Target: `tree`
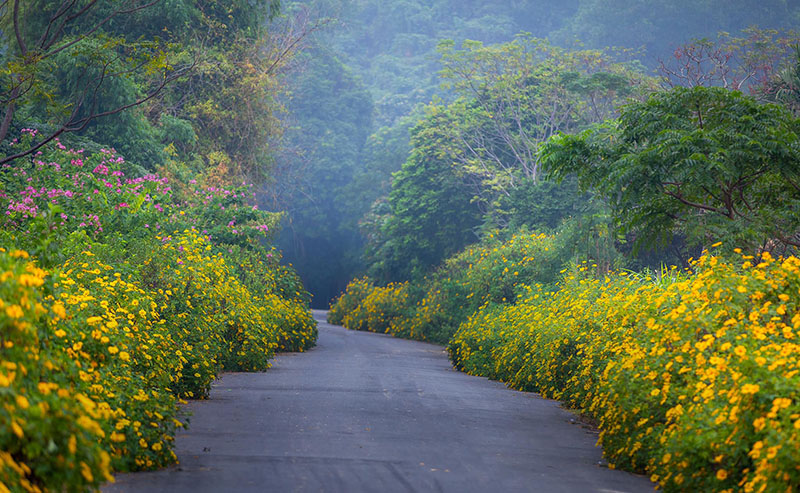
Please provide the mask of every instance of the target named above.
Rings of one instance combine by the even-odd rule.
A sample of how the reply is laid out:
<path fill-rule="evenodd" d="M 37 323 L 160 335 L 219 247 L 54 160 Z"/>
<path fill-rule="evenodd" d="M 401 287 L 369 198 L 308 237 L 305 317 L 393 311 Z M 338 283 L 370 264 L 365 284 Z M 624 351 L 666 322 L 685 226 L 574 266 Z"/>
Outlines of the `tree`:
<path fill-rule="evenodd" d="M 181 157 L 187 160 L 191 157 L 202 163 L 199 168 L 213 171 L 215 180 L 245 179 L 256 184 L 267 181 L 273 168 L 276 151 L 282 143 L 285 124 L 281 119 L 285 110 L 283 99 L 288 88 L 283 79 L 287 71 L 291 70 L 295 55 L 307 46 L 308 37 L 324 24 L 325 20 L 316 19 L 304 8 L 289 9 L 278 18 L 273 19 L 275 2 L 262 0 L 251 6 L 249 0 L 238 0 L 234 2 L 211 2 L 202 4 L 196 13 L 200 19 L 199 25 L 205 27 L 202 34 L 208 46 L 203 47 L 196 66 L 190 75 L 169 88 L 167 97 L 151 110 L 152 115 L 165 114 L 191 124 L 196 134 L 196 144 L 190 153 Z"/>
<path fill-rule="evenodd" d="M 645 102 L 632 104 L 624 108 L 619 121 L 596 126 L 577 135 L 559 134 L 546 143 L 542 151 L 543 162 L 549 173 L 560 178 L 575 173 L 583 187 L 595 189 L 608 199 L 625 229 L 637 233 L 640 245 L 659 239 L 666 240 L 676 233 L 684 234 L 692 244 L 706 246 L 722 240 L 729 247 L 778 250 L 800 246 L 797 236 L 800 231 L 800 179 L 800 122 L 781 106 L 761 103 L 736 91 L 698 86 L 690 89 L 680 87 L 654 94 Z"/>
<path fill-rule="evenodd" d="M 302 45 L 303 38 L 318 26 L 300 9 L 276 22 L 279 0 L 113 0 L 9 0 L 4 3 L 2 25 L 8 44 L 4 57 L 3 85 L 6 107 L 0 127 L 0 147 L 6 152 L 0 163 L 32 153 L 51 140 L 71 134 L 70 141 L 114 147 L 131 161 L 153 171 L 168 161 L 171 173 L 188 174 L 207 172 L 210 183 L 244 178 L 263 182 L 283 129 L 277 115 L 282 108 L 276 97 L 283 90 L 279 72 Z M 34 145 L 24 148 L 6 145 L 26 126 L 39 130 Z"/>
<path fill-rule="evenodd" d="M 676 87 L 717 86 L 733 90 L 747 91 L 755 95 L 764 95 L 775 76 L 791 58 L 793 51 L 792 46 L 797 44 L 798 38 L 794 32 L 782 35 L 776 30 L 749 28 L 743 31 L 744 36 L 736 37 L 724 32 L 719 33 L 716 40 L 705 38 L 693 40 L 676 48 L 670 58 L 659 61 L 658 71 L 666 88 Z"/>
<path fill-rule="evenodd" d="M 569 132 L 591 123 L 615 116 L 617 107 L 649 80 L 623 63 L 614 62 L 607 53 L 597 50 L 566 50 L 550 45 L 547 41 L 520 34 L 513 42 L 488 46 L 472 41 L 465 42 L 461 50 L 456 50 L 452 41 L 442 42 L 439 46 L 443 67 L 441 74 L 444 87 L 453 90 L 459 97 L 449 108 L 460 115 L 450 130 L 455 149 L 453 159 L 465 173 L 481 177 L 483 188 L 508 196 L 521 180 L 537 181 L 540 173 L 537 151 L 539 145 L 559 131 Z"/>
<path fill-rule="evenodd" d="M 369 239 L 365 255 L 370 265 L 370 275 L 382 281 L 404 280 L 422 276 L 446 258 L 477 239 L 476 230 L 482 219 L 480 208 L 472 201 L 468 182 L 453 168 L 445 150 L 449 147 L 447 127 L 454 124 L 449 114 L 431 109 L 428 116 L 412 130 L 412 150 L 408 159 L 394 176 L 388 200 L 389 211 L 379 209 L 368 219 L 377 228 L 364 231 Z"/>
<path fill-rule="evenodd" d="M 171 82 L 183 75 L 191 65 L 180 67 L 174 64 L 163 44 L 156 38 L 131 42 L 122 34 L 108 29 L 115 21 L 153 6 L 161 0 L 127 0 L 111 4 L 97 0 L 31 0 L 4 0 L 0 6 L 3 30 L 7 34 L 8 44 L 3 67 L 0 99 L 5 108 L 0 126 L 0 143 L 7 141 L 15 116 L 22 110 L 29 118 L 32 111 L 46 118 L 47 130 L 35 143 L 23 149 L 16 149 L 8 155 L 0 157 L 0 164 L 28 155 L 64 133 L 81 131 L 96 119 L 117 114 L 153 99 Z M 130 90 L 126 98 L 109 103 L 108 87 L 121 84 L 131 88 L 127 81 L 136 76 L 144 82 L 142 90 Z M 70 72 L 58 71 L 59 63 L 69 59 Z M 69 80 L 57 80 L 56 74 L 68 74 Z"/>

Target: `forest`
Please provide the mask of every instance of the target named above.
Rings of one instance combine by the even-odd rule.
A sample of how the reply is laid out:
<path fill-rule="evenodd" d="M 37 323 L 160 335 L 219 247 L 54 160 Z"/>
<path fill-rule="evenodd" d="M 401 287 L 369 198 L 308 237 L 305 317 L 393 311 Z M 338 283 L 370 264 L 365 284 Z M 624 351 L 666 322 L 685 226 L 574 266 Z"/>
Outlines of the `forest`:
<path fill-rule="evenodd" d="M 610 465 L 646 474 L 665 491 L 784 491 L 800 482 L 800 346 L 800 43 L 800 6 L 788 0 L 626 1 L 596 0 L 480 2 L 340 0 L 5 0 L 0 3 L 2 110 L 0 125 L 0 355 L 0 491 L 84 491 L 98 488 L 116 472 L 152 469 L 173 464 L 175 432 L 187 424 L 178 410 L 185 399 L 203 399 L 222 371 L 265 371 L 275 353 L 312 349 L 318 333 L 309 308 L 328 308 L 331 323 L 445 345 L 456 368 L 562 401 L 596 423 Z"/>
<path fill-rule="evenodd" d="M 365 273 L 382 282 L 405 280 L 437 264 L 495 228 L 541 227 L 557 228 L 568 215 L 586 221 L 612 221 L 604 201 L 577 195 L 574 175 L 556 185 L 552 173 L 542 180 L 514 178 L 513 185 L 494 183 L 477 168 L 501 160 L 485 173 L 516 173 L 539 143 L 557 132 L 574 132 L 616 116 L 618 107 L 632 98 L 640 100 L 652 90 L 676 86 L 736 86 L 763 102 L 791 99 L 791 81 L 770 86 L 766 79 L 785 73 L 796 58 L 791 45 L 798 22 L 798 7 L 787 1 L 753 2 L 670 2 L 666 9 L 652 2 L 576 1 L 560 2 L 392 2 L 391 6 L 369 1 L 302 3 L 329 23 L 312 35 L 303 68 L 294 80 L 287 103 L 291 121 L 285 138 L 290 151 L 276 159 L 288 173 L 276 173 L 267 204 L 288 214 L 279 242 L 287 260 L 294 264 L 313 297 L 314 307 L 324 308 L 352 278 Z M 460 135 L 471 133 L 494 111 L 522 111 L 546 102 L 562 105 L 548 122 L 542 114 L 519 136 L 483 128 L 473 145 L 488 153 L 488 139 L 517 139 L 508 152 L 522 152 L 520 156 L 442 154 L 439 165 L 423 158 L 425 170 L 410 163 L 427 153 L 438 153 L 460 136 L 431 134 L 446 121 L 458 122 Z M 669 265 L 689 258 L 682 236 L 626 258 L 629 267 Z M 544 77 L 553 87 L 526 94 L 529 78 Z M 534 61 L 546 62 L 524 75 L 513 71 Z M 629 238 L 614 247 L 628 253 L 635 238 Z M 485 89 L 495 93 L 484 99 L 476 92 Z M 416 203 L 410 208 L 403 204 L 403 195 Z M 492 73 L 480 73 L 493 62 Z M 564 83 L 551 80 L 554 72 Z"/>

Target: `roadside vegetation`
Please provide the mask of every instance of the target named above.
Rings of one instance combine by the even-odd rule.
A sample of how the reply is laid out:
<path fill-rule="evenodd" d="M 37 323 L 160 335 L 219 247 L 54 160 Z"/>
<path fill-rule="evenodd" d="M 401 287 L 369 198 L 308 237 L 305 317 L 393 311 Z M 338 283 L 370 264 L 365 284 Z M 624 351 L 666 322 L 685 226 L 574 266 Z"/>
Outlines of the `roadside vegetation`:
<path fill-rule="evenodd" d="M 789 491 L 798 481 L 800 429 L 799 356 L 800 303 L 800 134 L 795 87 L 799 57 L 788 42 L 770 38 L 766 44 L 737 41 L 742 62 L 721 68 L 715 61 L 727 42 L 698 41 L 680 48 L 658 77 L 644 76 L 629 64 L 617 64 L 604 52 L 564 52 L 524 35 L 508 45 L 442 44 L 443 78 L 461 96 L 453 101 L 432 103 L 412 131 L 411 154 L 394 178 L 384 213 L 369 219 L 369 277 L 357 278 L 332 304 L 330 319 L 349 327 L 446 344 L 455 367 L 561 401 L 595 421 L 609 465 L 647 474 L 666 491 Z M 746 63 L 780 52 L 773 67 Z M 702 65 L 687 61 L 687 54 L 708 56 Z"/>
<path fill-rule="evenodd" d="M 113 472 L 153 469 L 175 463 L 175 432 L 189 423 L 179 408 L 184 399 L 205 399 L 221 371 L 265 371 L 276 351 L 304 351 L 316 343 L 316 326 L 308 310 L 310 298 L 292 267 L 281 265 L 281 253 L 272 246 L 283 215 L 258 209 L 257 188 L 269 176 L 272 148 L 281 135 L 278 73 L 294 52 L 283 44 L 299 41 L 303 33 L 275 26 L 278 2 L 11 1 L 0 5 L 2 31 L 0 149 L 0 492 L 91 491 L 113 478 Z"/>
<path fill-rule="evenodd" d="M 260 244 L 271 235 L 279 216 L 251 207 L 252 188 L 246 185 L 228 188 L 197 183 L 175 184 L 157 173 L 129 179 L 122 171 L 126 162 L 110 150 L 89 154 L 55 144 L 27 163 L 4 165 L 0 228 L 2 275 L 2 367 L 0 371 L 2 430 L 0 434 L 0 483 L 12 490 L 87 490 L 111 479 L 112 472 L 155 468 L 174 463 L 173 442 L 176 431 L 186 423 L 177 406 L 181 399 L 207 397 L 211 384 L 221 371 L 264 371 L 275 351 L 301 351 L 315 344 L 316 326 L 308 312 L 308 297 L 295 273 L 279 264 L 279 253 Z M 35 131 L 28 131 L 19 143 L 26 146 Z"/>

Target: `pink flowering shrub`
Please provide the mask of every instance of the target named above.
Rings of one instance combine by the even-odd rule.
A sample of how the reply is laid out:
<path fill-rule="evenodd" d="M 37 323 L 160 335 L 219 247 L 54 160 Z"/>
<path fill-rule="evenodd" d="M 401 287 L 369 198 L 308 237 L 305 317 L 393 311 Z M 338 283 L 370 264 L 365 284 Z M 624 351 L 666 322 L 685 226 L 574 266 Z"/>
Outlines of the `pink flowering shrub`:
<path fill-rule="evenodd" d="M 199 186 L 194 179 L 182 193 L 177 193 L 165 177 L 153 174 L 132 178 L 126 177 L 121 168 L 125 160 L 114 151 L 105 149 L 88 156 L 81 150 L 68 149 L 60 143 L 36 156 L 26 166 L 16 162 L 1 167 L 5 189 L 0 193 L 0 225 L 4 235 L 9 235 L 16 245 L 34 253 L 46 262 L 63 251 L 67 237 L 77 232 L 83 232 L 92 240 L 101 242 L 119 235 L 131 240 L 193 228 L 209 236 L 218 244 L 257 247 L 262 238 L 269 240 L 280 219 L 280 214 L 262 211 L 248 203 L 254 196 L 251 186 L 245 184 L 231 188 Z M 80 249 L 83 236 L 78 236 L 76 249 Z"/>

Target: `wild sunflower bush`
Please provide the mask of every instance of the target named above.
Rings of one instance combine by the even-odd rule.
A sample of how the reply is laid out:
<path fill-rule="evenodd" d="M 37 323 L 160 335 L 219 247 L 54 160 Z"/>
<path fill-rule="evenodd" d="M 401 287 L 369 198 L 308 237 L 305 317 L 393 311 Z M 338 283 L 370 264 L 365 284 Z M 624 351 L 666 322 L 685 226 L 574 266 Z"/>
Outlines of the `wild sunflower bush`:
<path fill-rule="evenodd" d="M 412 314 L 408 311 L 413 307 L 409 304 L 409 283 L 392 283 L 384 287 L 374 287 L 358 305 L 344 316 L 343 323 L 346 327 L 355 330 L 364 330 L 376 332 L 393 333 L 395 336 L 398 322 Z"/>
<path fill-rule="evenodd" d="M 330 309 L 327 314 L 327 321 L 332 324 L 339 325 L 343 324 L 345 315 L 346 315 L 359 306 L 364 299 L 375 287 L 373 283 L 366 277 L 358 279 L 354 279 L 348 283 L 345 290 L 331 305 Z"/>
<path fill-rule="evenodd" d="M 527 285 L 536 283 L 551 284 L 556 283 L 562 263 L 560 239 L 556 236 L 534 233 L 520 233 L 504 241 L 492 235 L 483 242 L 447 260 L 440 269 L 421 282 L 375 287 L 366 279 L 352 281 L 342 296 L 333 303 L 328 317 L 331 323 L 341 323 L 347 328 L 391 333 L 396 335 L 446 344 L 461 323 L 486 303 L 505 304 L 514 303 Z"/>
<path fill-rule="evenodd" d="M 181 338 L 162 318 L 154 298 L 144 289 L 86 250 L 65 263 L 54 275 L 54 292 L 43 300 L 62 315 L 53 319 L 49 327 L 52 354 L 60 360 L 60 375 L 53 376 L 63 384 L 78 388 L 106 413 L 101 422 L 104 448 L 110 452 L 114 470 L 135 470 L 170 464 L 176 459 L 171 446 L 175 431 L 181 424 L 177 419 L 176 395 L 173 390 L 184 365 L 181 356 Z"/>
<path fill-rule="evenodd" d="M 204 187 L 192 181 L 174 189 L 158 174 L 130 180 L 123 175 L 124 161 L 111 150 L 89 156 L 56 144 L 27 164 L 3 167 L 0 199 L 0 274 L 4 278 L 0 291 L 0 491 L 86 491 L 112 479 L 111 472 L 154 468 L 174 463 L 173 442 L 176 429 L 182 426 L 178 406 L 181 398 L 204 398 L 220 370 L 264 371 L 276 350 L 304 350 L 314 345 L 317 330 L 308 309 L 308 296 L 294 271 L 279 265 L 279 252 L 261 245 L 273 232 L 279 216 L 253 208 L 250 187 Z"/>
<path fill-rule="evenodd" d="M 52 279 L 29 258 L 26 252 L 17 250 L 8 252 L 2 249 L 0 253 L 0 267 L 2 279 L 0 286 L 0 317 L 2 358 L 0 362 L 0 483 L 4 490 L 38 491 L 49 486 L 72 490 L 96 486 L 111 478 L 111 457 L 101 441 L 106 437 L 101 424 L 110 411 L 99 406 L 78 388 L 62 380 L 63 371 L 78 371 L 72 364 L 64 369 L 65 354 L 53 348 L 55 336 L 49 329 L 50 323 L 66 316 L 63 303 L 55 303 L 48 308 L 44 301 L 44 293 L 53 291 Z"/>
<path fill-rule="evenodd" d="M 617 273 L 600 280 L 571 275 L 554 291 L 532 288 L 519 304 L 500 307 L 487 305 L 459 328 L 449 348 L 455 364 L 468 372 L 500 379 L 519 389 L 537 391 L 546 396 L 563 400 L 594 418 L 601 429 L 600 441 L 611 465 L 649 473 L 665 491 L 789 491 L 800 482 L 800 333 L 800 258 L 776 259 L 765 253 L 758 259 L 745 255 L 739 263 L 706 254 L 693 264 L 693 273 L 670 271 L 657 282 Z"/>

